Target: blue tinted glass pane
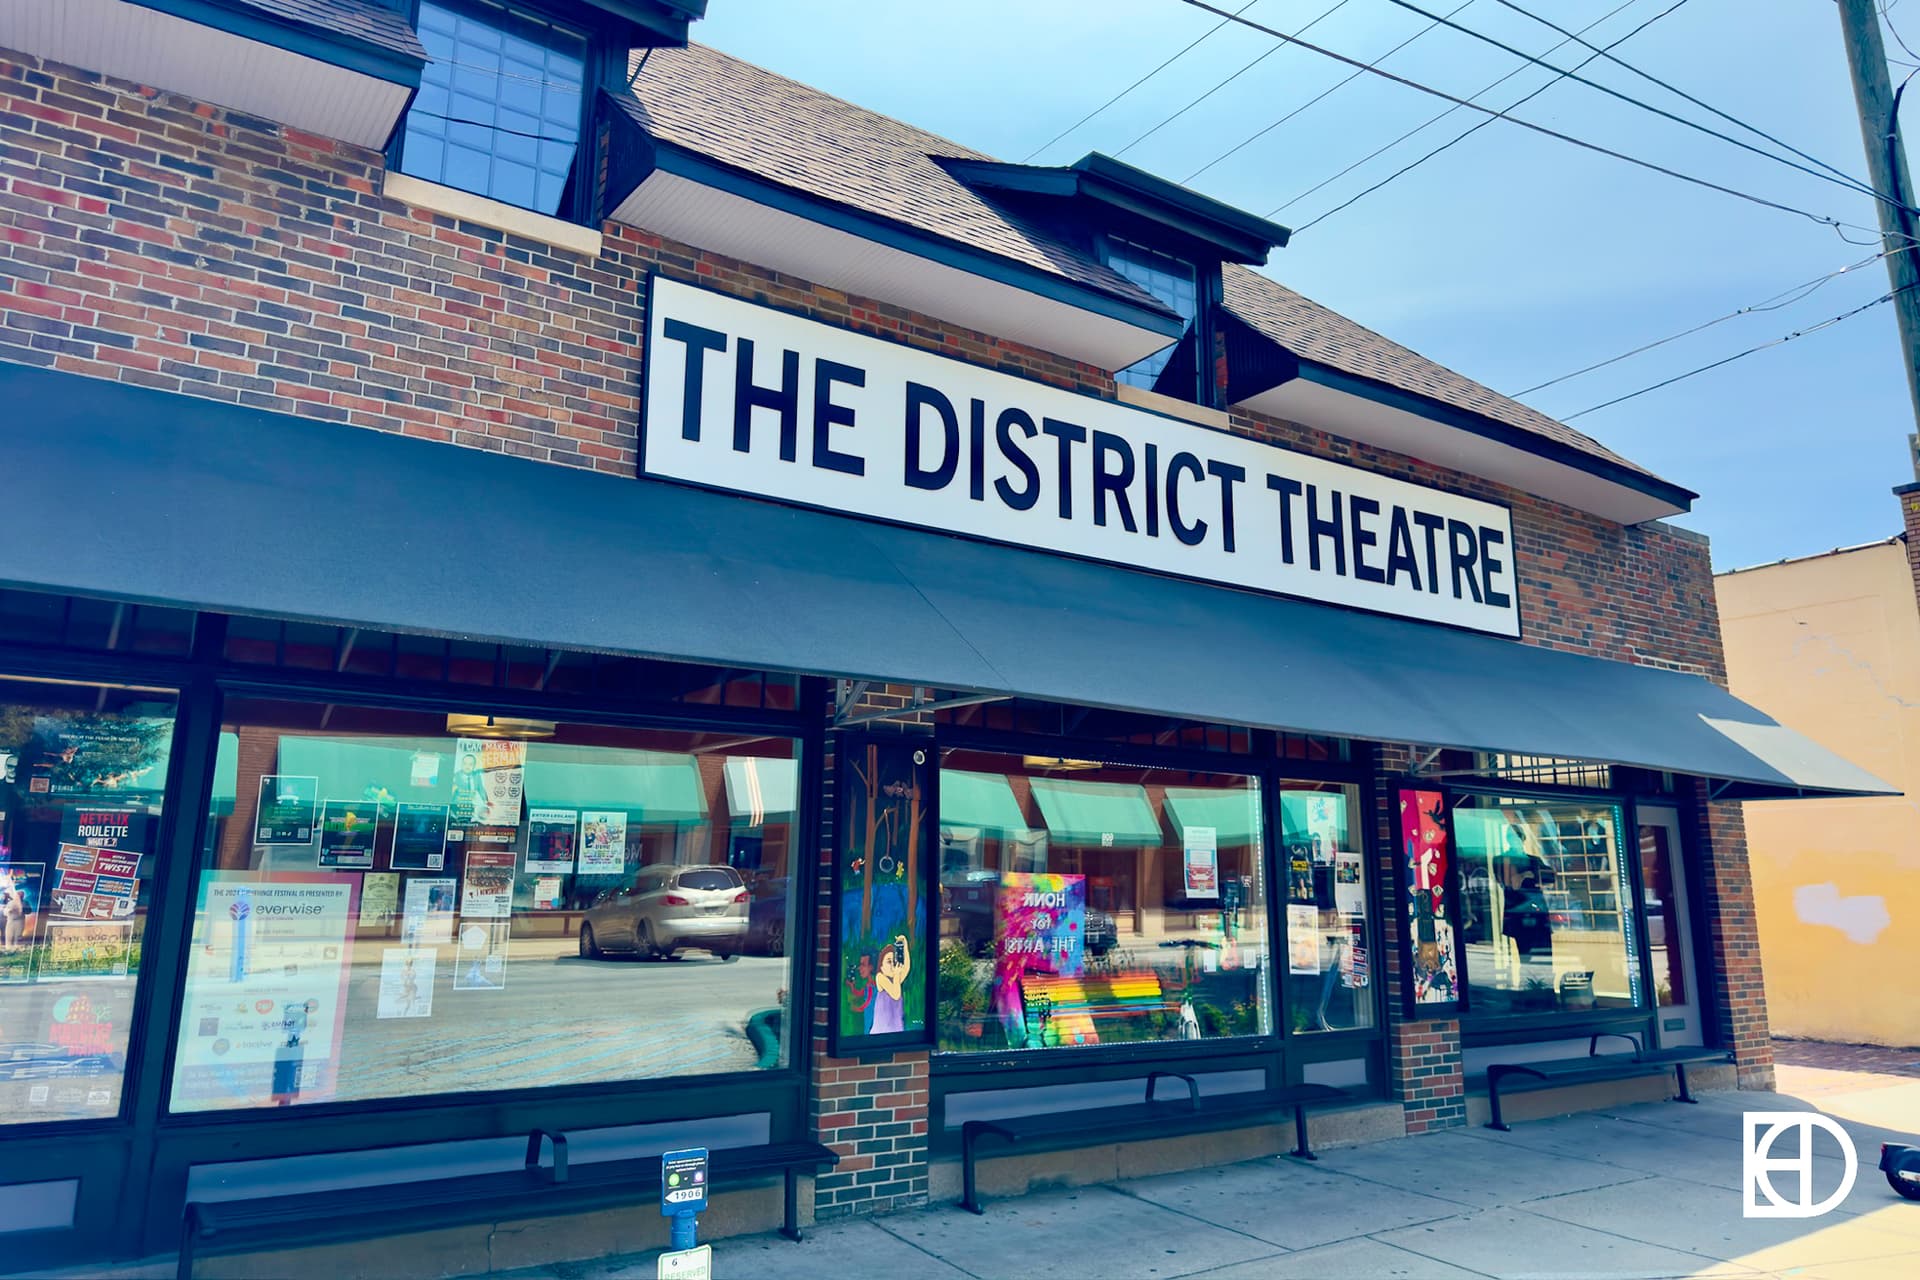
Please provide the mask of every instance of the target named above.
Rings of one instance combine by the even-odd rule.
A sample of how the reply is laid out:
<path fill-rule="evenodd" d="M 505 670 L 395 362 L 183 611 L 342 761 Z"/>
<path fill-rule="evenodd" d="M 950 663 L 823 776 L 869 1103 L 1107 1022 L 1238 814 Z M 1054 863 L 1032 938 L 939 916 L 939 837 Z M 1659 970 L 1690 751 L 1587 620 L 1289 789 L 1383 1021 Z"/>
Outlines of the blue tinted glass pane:
<path fill-rule="evenodd" d="M 472 192 L 485 192 L 491 160 L 486 152 L 459 146 L 448 146 L 443 180 L 449 184 Z"/>
<path fill-rule="evenodd" d="M 493 169 L 492 184 L 488 194 L 494 198 L 523 207 L 532 207 L 536 193 L 535 172 L 531 166 L 496 159 Z"/>
<path fill-rule="evenodd" d="M 439 180 L 444 164 L 444 146 L 440 139 L 410 130 L 404 143 L 405 171 L 430 180 Z"/>
<path fill-rule="evenodd" d="M 499 159 L 530 167 L 536 162 L 539 144 L 535 139 L 517 134 L 496 131 L 494 152 Z"/>
<path fill-rule="evenodd" d="M 577 148 L 573 143 L 546 141 L 540 144 L 540 154 L 539 164 L 543 171 L 564 175 L 570 167 Z"/>
<path fill-rule="evenodd" d="M 565 176 L 542 172 L 538 177 L 538 194 L 536 208 L 539 212 L 552 213 L 557 210 L 565 184 Z"/>
<path fill-rule="evenodd" d="M 436 117 L 443 117 L 449 113 L 449 97 L 445 88 L 435 84 L 423 83 L 415 99 L 413 111 Z"/>
<path fill-rule="evenodd" d="M 424 41 L 427 32 L 452 32 L 456 26 L 456 19 L 451 13 L 439 6 L 423 0 L 419 8 L 419 28 Z"/>

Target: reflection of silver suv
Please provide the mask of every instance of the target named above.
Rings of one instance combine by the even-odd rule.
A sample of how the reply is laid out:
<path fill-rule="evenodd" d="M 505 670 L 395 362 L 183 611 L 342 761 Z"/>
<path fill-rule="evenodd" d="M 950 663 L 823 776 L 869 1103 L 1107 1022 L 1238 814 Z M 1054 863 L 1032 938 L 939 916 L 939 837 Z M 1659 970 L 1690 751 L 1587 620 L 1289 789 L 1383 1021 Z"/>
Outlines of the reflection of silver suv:
<path fill-rule="evenodd" d="M 748 893 L 738 871 L 726 865 L 643 867 L 632 885 L 609 891 L 584 914 L 579 940 L 580 956 L 597 958 L 610 951 L 631 952 L 647 958 L 666 957 L 685 947 L 703 947 L 727 962 L 735 959 L 744 945 L 749 927 Z"/>

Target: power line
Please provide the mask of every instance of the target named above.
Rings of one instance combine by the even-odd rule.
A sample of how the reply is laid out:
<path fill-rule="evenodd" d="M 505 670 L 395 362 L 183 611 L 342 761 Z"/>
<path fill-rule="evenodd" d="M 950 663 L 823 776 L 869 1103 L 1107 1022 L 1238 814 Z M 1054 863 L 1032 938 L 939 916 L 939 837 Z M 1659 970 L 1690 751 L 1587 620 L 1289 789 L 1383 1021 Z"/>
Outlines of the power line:
<path fill-rule="evenodd" d="M 1294 229 L 1294 234 L 1298 234 L 1310 226 L 1314 226 L 1318 223 L 1324 223 L 1336 213 L 1340 213 L 1344 209 L 1349 209 L 1375 192 L 1390 182 L 1394 182 L 1418 169 L 1433 157 L 1460 144 L 1481 130 L 1484 129 L 1499 119 L 1512 119 L 1506 114 L 1513 110 L 1513 107 L 1523 106 L 1527 104 L 1557 84 L 1561 83 L 1561 79 L 1566 79 L 1558 75 L 1535 90 L 1512 102 L 1501 108 L 1499 115 L 1491 115 L 1476 125 L 1471 129 L 1464 130 L 1458 134 L 1447 140 L 1426 154 L 1421 156 L 1412 163 L 1408 163 L 1380 180 L 1368 188 L 1349 198 L 1341 203 L 1336 203 L 1332 209 L 1328 209 L 1305 226 L 1297 226 Z M 1620 36 L 1619 40 L 1614 40 L 1606 48 L 1614 48 L 1620 44 L 1624 44 L 1658 21 L 1659 21 L 1682 6 L 1682 4 L 1686 4 L 1686 0 L 1675 0 L 1669 6 L 1660 12 L 1654 15 L 1624 35 Z M 1368 159 L 1373 159 L 1373 155 L 1379 155 L 1380 151 L 1356 161 L 1356 165 L 1350 165 L 1338 173 L 1317 186 L 1310 188 L 1298 196 L 1294 196 L 1294 200 L 1290 200 L 1285 203 L 1294 203 L 1295 200 L 1301 200 L 1306 196 L 1310 196 L 1322 186 L 1327 186 L 1327 182 L 1331 182 L 1336 178 L 1341 177 L 1362 163 L 1367 163 Z M 1450 107 L 1432 119 L 1432 121 L 1427 121 L 1427 125 L 1421 125 L 1418 129 L 1412 131 L 1417 132 L 1422 129 L 1427 129 L 1427 126 L 1447 115 L 1452 115 L 1453 111 L 1457 111 L 1458 107 Z M 1599 56 L 1597 52 L 1584 61 L 1580 61 L 1580 63 L 1576 63 L 1576 67 L 1582 67 Z M 1516 67 L 1508 75 L 1518 75 L 1527 67 Z M 1613 13 L 1608 13 L 1598 21 L 1604 21 L 1609 17 L 1613 17 Z M 1395 146 L 1400 142 L 1400 138 L 1393 141 L 1387 146 Z M 1588 23 L 1588 29 L 1592 29 L 1595 23 Z M 1402 134 L 1402 139 L 1406 136 L 1411 136 L 1411 134 Z M 1554 48 L 1559 48 L 1559 44 L 1555 44 Z M 1561 40 L 1561 44 L 1565 44 L 1565 40 Z M 1475 94 L 1476 99 L 1481 94 Z M 1615 14 L 1621 11 L 1615 10 Z M 1486 92 L 1486 90 L 1480 90 L 1480 92 Z M 1553 52 L 1553 50 L 1548 50 L 1548 52 Z"/>
<path fill-rule="evenodd" d="M 1434 87 L 1385 70 L 1297 37 L 1289 37 L 1295 45 L 1417 91 L 1512 123 L 1533 132 L 1691 184 L 1715 191 L 1761 206 L 1797 215 L 1824 226 L 1843 226 L 1838 220 L 1733 188 L 1618 151 L 1481 105 Z M 1283 37 L 1285 33 L 1221 9 L 1203 0 L 1180 0 L 1184 4 L 1210 12 L 1275 37 Z"/>
<path fill-rule="evenodd" d="M 1838 177 L 1781 156 L 1580 75 L 1575 68 L 1562 68 L 1486 34 L 1439 16 L 1409 0 L 1387 0 L 1392 4 L 1424 17 L 1438 20 L 1449 28 L 1623 102 L 1756 155 L 1853 191 L 1866 193 L 1892 204 L 1891 199 L 1847 175 Z"/>
<path fill-rule="evenodd" d="M 1433 22 L 1377 57 L 1365 67 L 1355 71 L 1303 104 L 1265 126 L 1207 162 L 1181 180 L 1183 184 L 1189 184 L 1202 173 L 1215 166 L 1352 82 L 1393 55 L 1437 28 L 1439 23 Z M 1464 0 L 1451 13 L 1457 13 L 1469 6 L 1475 0 Z"/>
<path fill-rule="evenodd" d="M 1221 21 L 1148 72 L 1071 125 L 1023 157 L 1021 163 L 1030 163 L 1034 158 L 1108 109 L 1250 9 L 1261 0 L 1249 0 L 1238 9 L 1229 14 L 1222 10 L 1210 10 L 1221 17 Z"/>
<path fill-rule="evenodd" d="M 1812 280 L 1793 286 L 1758 303 L 1745 306 L 1619 354 L 1536 384 L 1512 394 L 1517 399 L 1612 365 L 1732 320 L 1749 315 L 1778 310 L 1803 300 L 1834 279 L 1880 261 L 1894 251 L 1890 250 L 1849 264 Z"/>
<path fill-rule="evenodd" d="M 1671 83 L 1613 55 L 1609 51 L 1592 44 L 1548 19 L 1539 16 L 1512 0 L 1495 0 L 1502 6 L 1573 40 L 1612 63 L 1708 112 L 1846 180 L 1864 189 L 1869 189 L 1848 173 L 1826 162 L 1743 120 L 1717 108 Z"/>
<path fill-rule="evenodd" d="M 1892 300 L 1899 293 L 1912 286 L 1903 286 L 1902 290 L 1892 290 L 1858 307 L 1805 328 L 1754 346 L 1731 355 L 1571 414 L 1561 416 L 1559 420 L 1564 423 L 1724 366 L 1749 356 L 1819 332 Z"/>
<path fill-rule="evenodd" d="M 1458 106 L 1450 106 L 1322 181 L 1288 199 L 1267 216 L 1271 217 L 1329 185 L 1459 110 Z M 1476 130 L 1492 122 L 1490 118 L 1483 120 L 1442 147 L 1430 152 L 1344 204 L 1314 220 L 1319 221 L 1401 176 Z M 1669 8 L 1643 22 L 1614 44 L 1630 38 L 1683 5 L 1688 0 L 1677 0 Z M 1524 65 L 1512 69 L 1471 96 L 1476 99 L 1529 69 Z M 1587 31 L 1607 21 L 1638 1 L 1628 0 L 1581 29 Z M 1502 113 L 1509 112 L 1557 81 L 1547 82 L 1530 94 L 1508 105 Z M 1554 52 L 1568 42 L 1563 41 L 1547 51 Z"/>
<path fill-rule="evenodd" d="M 1133 139 L 1113 154 L 1117 158 L 1124 155 L 1157 132 L 1209 98 L 1258 64 L 1287 47 L 1290 41 L 1283 41 L 1271 47 L 1201 94 Z M 1304 25 L 1299 31 L 1304 33 L 1348 4 L 1352 0 L 1337 0 L 1337 2 Z"/>

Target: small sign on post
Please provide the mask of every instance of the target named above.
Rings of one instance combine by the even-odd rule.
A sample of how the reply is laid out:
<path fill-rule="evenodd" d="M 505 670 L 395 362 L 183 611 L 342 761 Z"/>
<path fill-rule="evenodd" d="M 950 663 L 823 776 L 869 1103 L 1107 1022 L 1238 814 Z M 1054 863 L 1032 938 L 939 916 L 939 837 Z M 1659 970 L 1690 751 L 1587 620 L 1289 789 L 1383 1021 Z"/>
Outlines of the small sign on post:
<path fill-rule="evenodd" d="M 707 1190 L 709 1155 L 708 1149 L 701 1148 L 662 1153 L 662 1216 L 672 1217 L 703 1211 L 707 1206 Z"/>
<path fill-rule="evenodd" d="M 657 1280 L 711 1280 L 712 1270 L 711 1264 L 712 1252 L 710 1245 L 701 1245 L 694 1248 L 664 1253 L 658 1257 Z"/>

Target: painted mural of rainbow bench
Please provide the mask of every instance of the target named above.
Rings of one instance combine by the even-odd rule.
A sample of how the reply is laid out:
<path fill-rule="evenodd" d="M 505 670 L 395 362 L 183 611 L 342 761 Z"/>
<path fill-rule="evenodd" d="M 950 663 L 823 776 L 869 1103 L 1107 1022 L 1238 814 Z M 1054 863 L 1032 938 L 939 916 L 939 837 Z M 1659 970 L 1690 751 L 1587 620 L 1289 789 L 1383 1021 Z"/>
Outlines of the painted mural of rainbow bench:
<path fill-rule="evenodd" d="M 1102 1043 L 1103 1031 L 1109 1040 L 1141 1040 L 1151 1014 L 1175 1012 L 1157 973 L 1149 970 L 1097 976 L 1062 976 L 1028 973 L 1020 979 L 1029 1046 L 1081 1045 Z"/>

